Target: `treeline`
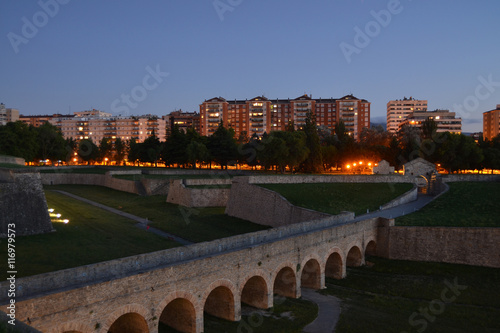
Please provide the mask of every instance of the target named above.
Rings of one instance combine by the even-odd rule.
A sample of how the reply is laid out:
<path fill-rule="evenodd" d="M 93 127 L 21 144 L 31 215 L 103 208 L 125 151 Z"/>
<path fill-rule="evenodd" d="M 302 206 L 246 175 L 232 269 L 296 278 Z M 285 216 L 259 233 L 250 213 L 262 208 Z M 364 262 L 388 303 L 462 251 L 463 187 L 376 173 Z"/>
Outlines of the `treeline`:
<path fill-rule="evenodd" d="M 434 120 L 427 120 L 420 129 L 408 126 L 401 129 L 397 136 L 392 135 L 379 126 L 363 129 L 358 142 L 348 134 L 342 121 L 337 124 L 333 130 L 323 127 L 317 127 L 314 115 L 309 114 L 303 127 L 295 131 L 293 122 L 288 125 L 285 131 L 274 131 L 261 137 L 254 135 L 249 137 L 244 133 L 236 138 L 233 129 L 224 127 L 222 122 L 211 136 L 202 136 L 193 129 L 189 129 L 185 132 L 174 127 L 171 131 L 163 143 L 153 134 L 140 144 L 133 139 L 127 140 L 104 138 L 97 144 L 88 139 L 77 141 L 70 139 L 64 139 L 59 129 L 48 122 L 37 128 L 20 122 L 10 123 L 0 127 L 0 154 L 22 157 L 27 161 L 51 160 L 55 164 L 59 161 L 68 162 L 82 161 L 88 164 L 100 163 L 121 165 L 126 160 L 132 164 L 147 163 L 172 167 L 191 168 L 201 167 L 208 168 L 218 164 L 222 169 L 230 166 L 247 165 L 251 167 L 260 167 L 278 172 L 302 172 L 317 173 L 334 170 L 346 170 L 346 165 L 359 160 L 375 162 L 385 159 L 398 170 L 407 162 L 419 157 L 440 165 L 450 172 L 466 170 L 500 169 L 500 135 L 489 142 L 481 139 L 476 143 L 472 137 L 460 134 L 438 133 Z"/>

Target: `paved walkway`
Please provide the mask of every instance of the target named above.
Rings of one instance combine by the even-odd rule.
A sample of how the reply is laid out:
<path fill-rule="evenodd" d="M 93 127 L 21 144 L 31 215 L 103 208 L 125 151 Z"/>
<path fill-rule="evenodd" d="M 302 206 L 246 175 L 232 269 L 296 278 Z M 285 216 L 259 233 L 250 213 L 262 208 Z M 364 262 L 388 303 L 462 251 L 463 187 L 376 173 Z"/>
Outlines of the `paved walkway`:
<path fill-rule="evenodd" d="M 379 210 L 365 214 L 357 216 L 353 221 L 359 221 L 375 217 L 394 218 L 409 214 L 419 210 L 430 202 L 434 200 L 435 197 L 426 195 L 421 195 L 419 194 L 416 201 L 405 204 L 400 205 L 395 207 L 383 210 Z"/>
<path fill-rule="evenodd" d="M 108 206 L 104 205 L 70 193 L 64 191 L 56 190 L 52 191 L 57 192 L 94 206 L 129 219 L 135 220 L 137 222 L 136 227 L 151 232 L 160 236 L 179 243 L 183 245 L 189 245 L 194 243 L 174 235 L 160 230 L 152 227 L 148 227 L 149 220 L 136 216 Z"/>
<path fill-rule="evenodd" d="M 330 295 L 323 295 L 311 289 L 303 288 L 301 291 L 302 298 L 312 301 L 318 305 L 318 314 L 317 318 L 303 329 L 303 332 L 310 333 L 329 333 L 334 332 L 335 327 L 339 318 L 341 310 L 340 305 L 340 299 Z"/>

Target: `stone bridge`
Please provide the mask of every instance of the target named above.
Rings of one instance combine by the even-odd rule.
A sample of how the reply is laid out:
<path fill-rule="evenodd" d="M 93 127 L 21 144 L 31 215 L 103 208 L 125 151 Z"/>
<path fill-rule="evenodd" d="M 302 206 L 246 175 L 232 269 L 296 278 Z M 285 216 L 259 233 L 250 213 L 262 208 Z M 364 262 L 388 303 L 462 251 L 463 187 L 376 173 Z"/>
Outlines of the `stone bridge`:
<path fill-rule="evenodd" d="M 346 266 L 364 265 L 365 254 L 376 254 L 378 230 L 388 224 L 389 220 L 377 218 L 347 224 L 331 218 L 318 220 L 202 243 L 29 277 L 17 279 L 16 318 L 46 333 L 157 332 L 160 321 L 181 332 L 204 332 L 203 312 L 232 321 L 241 320 L 241 303 L 264 309 L 272 307 L 274 294 L 295 298 L 301 297 L 301 288 L 321 289 L 325 287 L 325 277 L 346 278 Z M 2 292 L 1 304 L 7 304 L 6 292 Z M 2 281 L 1 290 L 8 290 L 8 283 Z"/>

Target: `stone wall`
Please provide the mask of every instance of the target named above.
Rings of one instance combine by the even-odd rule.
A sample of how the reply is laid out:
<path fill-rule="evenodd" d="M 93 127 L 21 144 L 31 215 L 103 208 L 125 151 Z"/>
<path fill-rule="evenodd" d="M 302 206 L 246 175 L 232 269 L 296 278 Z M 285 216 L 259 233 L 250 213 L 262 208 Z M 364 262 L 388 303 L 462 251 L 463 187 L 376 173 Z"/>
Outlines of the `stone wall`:
<path fill-rule="evenodd" d="M 144 195 L 146 194 L 141 182 L 115 178 L 110 175 L 94 174 L 61 173 L 43 173 L 41 175 L 42 185 L 58 185 L 62 184 L 83 185 L 88 185 L 105 186 L 117 190 L 137 194 Z"/>
<path fill-rule="evenodd" d="M 249 184 L 277 184 L 300 183 L 414 183 L 417 181 L 415 177 L 411 176 L 395 175 L 268 175 L 264 176 L 249 176 Z"/>
<path fill-rule="evenodd" d="M 29 316 L 32 326 L 46 333 L 55 333 L 76 331 L 102 333 L 107 332 L 114 321 L 122 315 L 133 312 L 142 316 L 148 324 L 149 332 L 157 332 L 162 312 L 171 301 L 181 298 L 193 305 L 196 315 L 190 318 L 196 322 L 196 332 L 203 332 L 203 310 L 209 296 L 215 288 L 222 287 L 229 293 L 233 314 L 230 320 L 239 320 L 241 316 L 241 302 L 245 284 L 253 277 L 260 278 L 264 285 L 261 290 L 265 299 L 261 307 L 266 308 L 273 306 L 273 295 L 276 290 L 274 282 L 278 280 L 278 273 L 286 269 L 292 275 L 282 278 L 279 282 L 286 283 L 291 293 L 289 297 L 300 297 L 301 282 L 312 276 L 317 282 L 316 288 L 324 288 L 325 277 L 332 268 L 338 268 L 339 278 L 345 277 L 347 259 L 353 248 L 360 256 L 359 264 L 364 263 L 364 254 L 367 244 L 375 240 L 379 219 L 372 219 L 330 228 L 318 228 L 327 225 L 328 221 L 317 221 L 313 229 L 307 224 L 249 234 L 101 263 L 17 280 L 19 294 L 16 299 L 16 317 L 25 322 Z M 307 270 L 307 262 L 317 263 L 317 270 Z M 0 304 L 5 304 L 5 294 L 1 293 Z M 338 262 L 327 261 L 333 256 L 340 258 Z M 290 229 L 297 229 L 298 234 L 290 234 Z M 0 289 L 5 289 L 6 283 L 1 281 Z"/>
<path fill-rule="evenodd" d="M 390 259 L 441 262 L 472 265 L 493 267 L 500 268 L 500 228 L 470 228 L 448 227 L 417 227 L 395 226 L 391 225 L 379 229 L 377 254 Z"/>
<path fill-rule="evenodd" d="M 47 204 L 43 190 L 39 173 L 28 171 L 0 169 L 0 210 L 1 214 L 0 233 L 0 237 L 7 237 L 8 229 L 15 229 L 15 236 L 32 235 L 54 231 L 52 225 L 48 210 Z M 15 228 L 9 228 L 9 224 L 14 224 Z"/>
<path fill-rule="evenodd" d="M 16 283 L 18 288 L 16 295 L 19 299 L 26 299 L 40 294 L 65 290 L 79 286 L 84 286 L 114 279 L 121 278 L 160 267 L 168 267 L 184 261 L 191 261 L 199 258 L 216 256 L 223 253 L 256 247 L 260 244 L 266 244 L 288 239 L 294 242 L 300 239 L 301 235 L 305 233 L 320 233 L 324 230 L 330 229 L 329 233 L 337 235 L 356 235 L 367 230 L 376 232 L 377 227 L 386 219 L 380 218 L 375 218 L 347 224 L 340 223 L 333 215 L 328 217 L 318 220 L 229 237 L 207 242 L 200 243 L 123 258 L 34 276 L 17 279 Z M 0 290 L 8 287 L 8 281 L 1 281 Z M 6 293 L 0 293 L 0 303 L 6 300 Z"/>
<path fill-rule="evenodd" d="M 499 182 L 500 180 L 500 175 L 475 174 L 450 174 L 442 176 L 442 180 L 445 182 Z"/>
<path fill-rule="evenodd" d="M 222 207 L 226 206 L 229 197 L 230 189 L 218 188 L 210 188 L 204 189 L 192 188 L 188 188 L 184 185 L 187 183 L 199 185 L 215 185 L 212 183 L 222 182 L 225 180 L 217 180 L 213 179 L 203 180 L 182 180 L 172 180 L 169 187 L 167 199 L 167 202 L 188 207 Z"/>
<path fill-rule="evenodd" d="M 10 164 L 25 165 L 25 159 L 18 157 L 8 156 L 4 155 L 0 155 L 0 165 L 1 163 Z"/>
<path fill-rule="evenodd" d="M 276 227 L 285 226 L 306 221 L 314 220 L 331 217 L 331 215 L 292 205 L 289 201 L 279 194 L 273 191 L 248 183 L 250 177 L 238 177 L 233 180 L 229 197 L 227 204 L 225 213 L 230 216 L 238 217 L 258 224 Z M 346 212 L 335 217 L 340 223 L 354 218 L 354 213 Z"/>
<path fill-rule="evenodd" d="M 418 191 L 418 187 L 414 184 L 413 188 L 405 193 L 394 199 L 388 203 L 381 206 L 382 210 L 395 207 L 404 204 L 417 200 Z"/>

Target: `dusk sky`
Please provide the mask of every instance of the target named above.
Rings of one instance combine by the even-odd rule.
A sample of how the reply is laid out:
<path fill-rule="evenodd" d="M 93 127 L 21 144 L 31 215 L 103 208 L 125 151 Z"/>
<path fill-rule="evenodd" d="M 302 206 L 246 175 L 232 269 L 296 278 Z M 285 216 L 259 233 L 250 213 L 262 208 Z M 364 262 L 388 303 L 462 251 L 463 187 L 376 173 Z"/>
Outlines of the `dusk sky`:
<path fill-rule="evenodd" d="M 248 99 L 261 95 L 271 98 L 295 98 L 305 93 L 317 98 L 338 98 L 350 93 L 371 102 L 372 122 L 385 122 L 387 101 L 411 96 L 429 101 L 429 109 L 450 109 L 463 117 L 463 132 L 482 131 L 482 113 L 495 108 L 500 102 L 500 4 L 498 0 L 474 1 L 455 0 L 349 1 L 309 1 L 203 0 L 153 1 L 51 0 L 31 1 L 5 0 L 0 3 L 1 58 L 0 69 L 0 101 L 24 115 L 67 113 L 95 108 L 118 115 L 167 114 L 176 109 L 199 112 L 199 104 L 212 97 L 221 96 L 227 99 Z M 135 95 L 126 103 L 121 95 Z"/>

